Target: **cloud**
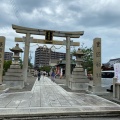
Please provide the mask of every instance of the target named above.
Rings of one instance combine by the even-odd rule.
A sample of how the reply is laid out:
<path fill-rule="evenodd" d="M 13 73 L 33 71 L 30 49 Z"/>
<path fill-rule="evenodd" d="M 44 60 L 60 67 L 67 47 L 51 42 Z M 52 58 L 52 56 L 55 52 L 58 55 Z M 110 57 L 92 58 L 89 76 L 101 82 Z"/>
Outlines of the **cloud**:
<path fill-rule="evenodd" d="M 108 62 L 109 59 L 114 58 L 120 58 L 119 49 L 120 40 L 119 42 L 120 34 L 119 30 L 120 28 L 120 14 L 119 16 L 120 10 L 120 1 L 118 0 L 85 0 L 74 0 L 76 1 L 70 0 L 22 0 L 1 0 L 0 15 L 0 35 L 6 37 L 6 51 L 8 51 L 10 47 L 14 47 L 16 43 L 14 42 L 14 38 L 17 37 L 21 37 L 26 36 L 23 34 L 15 33 L 15 31 L 13 30 L 11 25 L 14 24 L 23 26 L 36 28 L 43 29 L 48 29 L 66 31 L 84 31 L 84 35 L 79 38 L 75 39 L 70 38 L 75 42 L 78 41 L 82 44 L 83 42 L 86 46 L 91 47 L 93 43 L 93 39 L 99 36 L 102 40 L 102 62 Z M 33 51 L 32 56 L 32 61 L 34 61 L 34 52 L 38 45 L 36 44 L 31 43 L 31 45 L 30 50 Z M 34 36 L 34 38 L 43 38 L 43 36 Z M 60 50 L 61 51 L 65 52 L 65 48 L 61 48 Z M 23 49 L 24 45 L 25 44 L 21 43 L 20 44 L 20 45 Z M 55 38 L 54 39 L 62 40 L 65 38 Z M 56 51 L 59 51 L 57 48 Z"/>

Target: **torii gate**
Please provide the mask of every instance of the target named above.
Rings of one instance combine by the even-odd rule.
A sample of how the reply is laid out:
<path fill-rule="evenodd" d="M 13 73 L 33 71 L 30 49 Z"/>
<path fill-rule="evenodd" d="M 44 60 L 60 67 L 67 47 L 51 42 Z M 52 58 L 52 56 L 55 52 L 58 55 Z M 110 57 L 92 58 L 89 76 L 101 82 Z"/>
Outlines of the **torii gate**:
<path fill-rule="evenodd" d="M 73 31 L 75 32 L 68 31 L 70 32 L 66 31 L 46 30 L 41 29 L 29 28 L 21 26 L 16 25 L 12 25 L 12 28 L 15 29 L 17 33 L 21 33 L 26 34 L 26 37 L 20 38 L 15 38 L 15 42 L 25 42 L 24 56 L 23 65 L 23 78 L 25 83 L 27 80 L 27 73 L 28 63 L 29 51 L 30 43 L 36 43 L 47 44 L 64 45 L 66 44 L 66 84 L 68 87 L 68 82 L 70 78 L 70 64 L 71 66 L 70 61 L 70 46 L 78 46 L 81 44 L 78 42 L 72 42 L 71 43 L 70 38 L 78 38 L 84 34 L 84 31 Z M 38 35 L 45 35 L 45 40 L 41 39 L 34 39 L 31 37 L 30 36 L 31 34 Z M 66 37 L 66 41 L 65 42 L 63 41 L 53 40 L 53 36 L 58 37 Z"/>

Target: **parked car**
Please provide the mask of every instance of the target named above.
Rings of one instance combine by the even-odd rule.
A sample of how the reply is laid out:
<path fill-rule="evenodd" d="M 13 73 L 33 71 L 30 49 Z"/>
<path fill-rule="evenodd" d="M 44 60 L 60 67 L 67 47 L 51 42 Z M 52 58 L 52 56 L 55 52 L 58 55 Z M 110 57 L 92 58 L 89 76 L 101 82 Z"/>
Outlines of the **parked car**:
<path fill-rule="evenodd" d="M 114 71 L 102 71 L 101 74 L 101 85 L 105 87 L 106 87 L 106 89 L 113 91 L 113 83 Z"/>

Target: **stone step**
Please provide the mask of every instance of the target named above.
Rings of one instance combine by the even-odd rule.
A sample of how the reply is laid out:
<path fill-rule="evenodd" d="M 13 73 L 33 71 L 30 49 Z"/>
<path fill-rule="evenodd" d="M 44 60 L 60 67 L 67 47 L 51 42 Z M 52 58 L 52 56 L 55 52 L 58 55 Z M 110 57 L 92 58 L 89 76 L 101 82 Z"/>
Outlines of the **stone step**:
<path fill-rule="evenodd" d="M 88 78 L 84 75 L 72 75 L 72 78 L 77 78 L 82 79 L 82 78 L 86 79 Z"/>
<path fill-rule="evenodd" d="M 3 76 L 3 81 L 13 80 L 14 81 L 19 81 L 23 80 L 23 77 L 10 76 Z"/>
<path fill-rule="evenodd" d="M 8 72 L 21 73 L 22 71 L 22 69 L 8 69 Z"/>
<path fill-rule="evenodd" d="M 72 74 L 77 75 L 84 75 L 85 77 L 85 73 L 83 72 L 79 72 L 81 71 L 75 72 L 73 70 Z"/>
<path fill-rule="evenodd" d="M 72 82 L 79 83 L 89 83 L 89 80 L 87 79 L 83 79 L 85 78 L 81 79 L 83 78 L 79 79 L 81 78 L 75 78 L 71 79 Z"/>
<path fill-rule="evenodd" d="M 84 69 L 82 68 L 77 68 L 73 69 L 73 71 L 84 71 Z"/>
<path fill-rule="evenodd" d="M 11 65 L 10 68 L 13 69 L 19 69 L 22 68 L 18 65 Z"/>
<path fill-rule="evenodd" d="M 18 77 L 22 76 L 22 73 L 17 73 L 11 72 L 7 72 L 6 71 L 5 76 L 11 76 L 9 77 L 14 76 L 18 76 Z"/>

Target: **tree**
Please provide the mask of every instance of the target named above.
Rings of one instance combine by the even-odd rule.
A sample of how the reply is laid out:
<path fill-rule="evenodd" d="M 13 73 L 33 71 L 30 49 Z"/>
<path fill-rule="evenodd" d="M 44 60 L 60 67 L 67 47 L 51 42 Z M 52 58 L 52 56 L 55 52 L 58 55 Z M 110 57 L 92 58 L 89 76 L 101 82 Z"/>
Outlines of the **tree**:
<path fill-rule="evenodd" d="M 49 73 L 51 68 L 50 66 L 42 66 L 44 67 L 40 67 L 41 72 L 42 71 L 47 71 L 45 72 Z"/>
<path fill-rule="evenodd" d="M 22 59 L 19 59 L 19 61 L 21 69 L 22 69 L 23 65 L 23 63 Z"/>
<path fill-rule="evenodd" d="M 93 73 L 93 47 L 89 48 L 88 47 L 84 47 L 84 43 L 83 43 L 80 48 L 81 50 L 84 54 L 85 55 L 81 58 L 83 58 L 83 62 L 82 65 L 84 69 L 87 69 L 87 71 Z M 74 54 L 77 50 L 74 49 L 72 52 L 73 56 Z"/>
<path fill-rule="evenodd" d="M 74 48 L 72 52 L 71 50 L 71 54 L 73 57 L 76 52 L 76 49 Z"/>
<path fill-rule="evenodd" d="M 12 61 L 8 60 L 10 61 L 4 61 L 3 70 L 3 75 L 5 75 L 5 71 L 6 73 L 9 67 L 10 69 L 10 65 L 12 64 Z"/>
<path fill-rule="evenodd" d="M 23 63 L 22 59 L 19 59 L 19 61 L 21 69 L 23 68 Z M 30 68 L 33 68 L 33 64 L 29 61 L 31 60 L 28 60 L 28 66 L 30 66 Z"/>
<path fill-rule="evenodd" d="M 31 63 L 31 59 L 29 57 L 28 62 L 28 66 L 30 66 L 30 68 L 33 68 L 33 64 Z"/>
<path fill-rule="evenodd" d="M 82 47 L 81 49 L 83 52 L 84 53 L 82 66 L 83 66 L 84 69 L 87 69 L 87 71 L 93 73 L 93 47 L 89 48 L 85 47 Z"/>

